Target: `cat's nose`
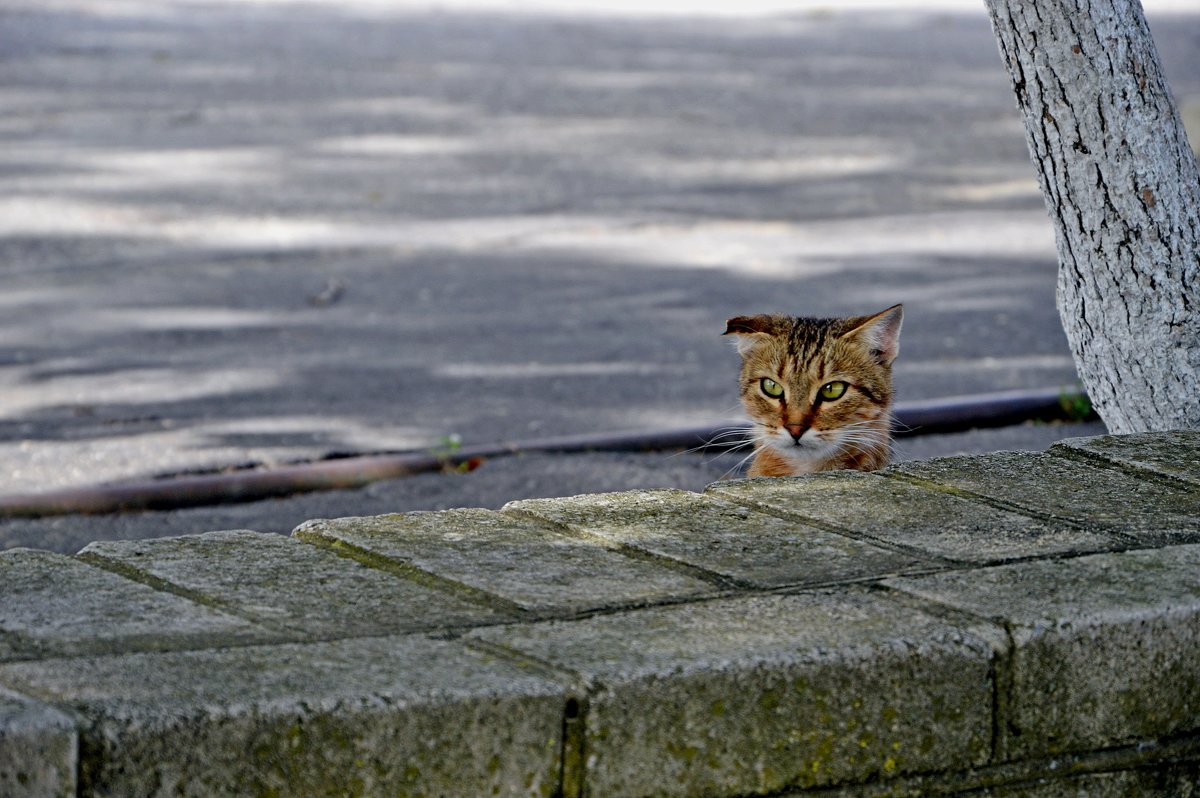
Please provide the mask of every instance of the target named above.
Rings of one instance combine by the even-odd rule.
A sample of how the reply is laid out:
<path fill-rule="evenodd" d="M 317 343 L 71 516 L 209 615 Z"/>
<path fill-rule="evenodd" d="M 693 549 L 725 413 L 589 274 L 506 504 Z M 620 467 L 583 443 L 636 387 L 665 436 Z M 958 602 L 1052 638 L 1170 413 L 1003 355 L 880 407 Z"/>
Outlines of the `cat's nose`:
<path fill-rule="evenodd" d="M 800 439 L 809 427 L 801 424 L 785 424 L 784 427 L 796 443 L 799 443 Z"/>

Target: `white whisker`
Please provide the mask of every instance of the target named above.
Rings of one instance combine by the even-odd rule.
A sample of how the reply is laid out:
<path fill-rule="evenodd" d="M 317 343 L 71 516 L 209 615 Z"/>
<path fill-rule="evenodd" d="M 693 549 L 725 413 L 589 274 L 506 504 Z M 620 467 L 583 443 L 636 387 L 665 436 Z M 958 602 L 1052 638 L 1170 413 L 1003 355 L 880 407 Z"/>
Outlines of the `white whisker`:
<path fill-rule="evenodd" d="M 754 440 L 746 440 L 733 444 L 725 444 L 721 446 L 721 451 L 717 452 L 705 462 L 711 462 L 721 455 L 740 451 L 755 444 Z M 710 447 L 707 444 L 673 454 L 669 457 L 676 457 L 687 454 L 693 454 L 707 452 Z"/>
<path fill-rule="evenodd" d="M 758 450 L 755 449 L 736 463 L 736 464 L 724 472 L 720 478 L 721 479 L 726 479 L 732 474 L 739 471 L 743 465 L 757 454 Z"/>
<path fill-rule="evenodd" d="M 713 448 L 719 448 L 734 451 L 752 443 L 753 439 L 749 437 L 750 430 L 745 427 L 731 427 L 729 428 L 720 428 L 708 439 L 696 446 L 674 454 L 672 457 L 684 454 L 691 454 L 704 451 Z"/>

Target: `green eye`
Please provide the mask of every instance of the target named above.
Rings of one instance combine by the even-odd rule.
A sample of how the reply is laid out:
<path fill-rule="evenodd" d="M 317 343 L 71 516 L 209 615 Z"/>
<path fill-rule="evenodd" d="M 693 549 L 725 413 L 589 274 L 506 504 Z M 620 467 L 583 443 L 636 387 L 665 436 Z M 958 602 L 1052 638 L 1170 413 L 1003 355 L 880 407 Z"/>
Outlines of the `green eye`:
<path fill-rule="evenodd" d="M 840 381 L 833 381 L 823 386 L 819 393 L 820 399 L 826 401 L 831 401 L 839 399 L 844 393 L 847 387 L 847 383 Z"/>
<path fill-rule="evenodd" d="M 768 378 L 763 378 L 760 383 L 762 392 L 769 397 L 778 399 L 784 395 L 784 388 L 776 382 Z"/>

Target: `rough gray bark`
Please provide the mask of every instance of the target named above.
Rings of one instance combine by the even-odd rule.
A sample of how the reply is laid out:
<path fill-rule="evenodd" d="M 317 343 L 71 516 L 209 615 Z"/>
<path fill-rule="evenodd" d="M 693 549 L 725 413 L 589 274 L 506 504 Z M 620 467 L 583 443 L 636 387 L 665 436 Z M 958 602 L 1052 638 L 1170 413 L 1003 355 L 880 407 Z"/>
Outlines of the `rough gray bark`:
<path fill-rule="evenodd" d="M 1059 255 L 1058 306 L 1081 378 L 1099 414 L 1113 433 L 1200 427 L 1200 178 L 1138 0 L 984 0 L 1025 121 L 1027 138 L 1056 234 Z"/>

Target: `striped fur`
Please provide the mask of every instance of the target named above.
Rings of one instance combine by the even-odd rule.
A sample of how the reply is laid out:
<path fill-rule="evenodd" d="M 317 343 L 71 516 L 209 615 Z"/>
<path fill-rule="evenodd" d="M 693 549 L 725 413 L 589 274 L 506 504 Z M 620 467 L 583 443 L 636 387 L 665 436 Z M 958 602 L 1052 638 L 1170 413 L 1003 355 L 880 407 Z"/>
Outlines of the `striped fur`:
<path fill-rule="evenodd" d="M 743 361 L 740 375 L 741 401 L 755 426 L 756 448 L 748 476 L 786 476 L 840 469 L 876 470 L 887 464 L 891 453 L 892 363 L 898 353 L 898 340 L 902 319 L 902 307 L 898 305 L 874 315 L 841 319 L 813 319 L 776 315 L 744 316 L 728 320 L 725 334 L 737 336 L 737 345 Z"/>

